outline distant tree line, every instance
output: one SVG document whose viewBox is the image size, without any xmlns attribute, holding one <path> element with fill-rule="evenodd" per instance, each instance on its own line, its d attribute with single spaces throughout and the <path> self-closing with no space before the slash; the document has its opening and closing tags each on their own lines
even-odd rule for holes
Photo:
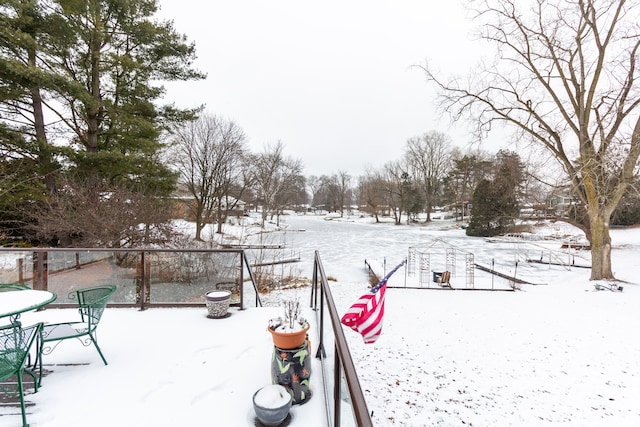
<svg viewBox="0 0 640 427">
<path fill-rule="evenodd" d="M 433 131 L 408 139 L 400 159 L 388 162 L 379 168 L 369 170 L 362 176 L 356 178 L 341 170 L 334 175 L 312 176 L 307 179 L 312 208 L 339 213 L 342 217 L 352 209 L 372 215 L 378 220 L 383 216 L 393 217 L 396 225 L 405 220 L 409 222 L 431 221 L 433 209 L 446 210 L 449 215 L 469 222 L 467 231 L 468 235 L 491 236 L 510 231 L 518 219 L 537 217 L 576 223 L 584 213 L 584 207 L 567 182 L 550 183 L 541 179 L 543 175 L 536 165 L 527 164 L 516 151 L 500 150 L 494 155 L 478 150 L 464 151 L 454 145 L 445 134 Z M 612 217 L 612 225 L 640 224 L 640 196 L 636 189 L 640 183 L 637 179 L 634 186 L 630 186 Z M 574 205 L 561 212 L 550 203 L 555 195 L 575 200 Z"/>
</svg>

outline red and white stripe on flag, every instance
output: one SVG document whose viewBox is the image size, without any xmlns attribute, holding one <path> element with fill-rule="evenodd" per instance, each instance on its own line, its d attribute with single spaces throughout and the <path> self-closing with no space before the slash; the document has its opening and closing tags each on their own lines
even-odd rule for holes
<svg viewBox="0 0 640 427">
<path fill-rule="evenodd" d="M 364 342 L 368 344 L 373 343 L 377 340 L 381 333 L 382 329 L 384 312 L 384 304 L 386 288 L 386 281 L 373 289 L 377 292 L 369 292 L 360 297 L 358 301 L 352 305 L 348 311 L 342 316 L 341 323 L 349 327 L 362 335 Z"/>
</svg>

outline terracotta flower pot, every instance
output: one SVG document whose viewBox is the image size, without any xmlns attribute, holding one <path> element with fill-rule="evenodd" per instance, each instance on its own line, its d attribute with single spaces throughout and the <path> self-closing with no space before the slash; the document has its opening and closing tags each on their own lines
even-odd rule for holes
<svg viewBox="0 0 640 427">
<path fill-rule="evenodd" d="M 283 331 L 283 332 L 274 330 L 269 327 L 266 328 L 272 335 L 274 345 L 279 348 L 284 349 L 294 349 L 299 347 L 303 345 L 306 339 L 307 333 L 311 325 L 307 322 L 305 328 L 300 330 L 292 331 Z"/>
</svg>

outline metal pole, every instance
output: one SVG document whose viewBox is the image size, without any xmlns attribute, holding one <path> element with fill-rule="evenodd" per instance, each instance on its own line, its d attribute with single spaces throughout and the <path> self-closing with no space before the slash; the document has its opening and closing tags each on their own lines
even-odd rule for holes
<svg viewBox="0 0 640 427">
<path fill-rule="evenodd" d="M 494 289 L 494 285 L 495 269 L 495 259 L 492 259 L 492 271 L 491 275 L 492 279 L 492 290 Z"/>
<path fill-rule="evenodd" d="M 145 252 L 143 251 L 141 252 L 140 265 L 141 263 L 140 272 L 140 309 L 143 310 L 145 309 L 146 289 L 146 261 Z"/>
</svg>

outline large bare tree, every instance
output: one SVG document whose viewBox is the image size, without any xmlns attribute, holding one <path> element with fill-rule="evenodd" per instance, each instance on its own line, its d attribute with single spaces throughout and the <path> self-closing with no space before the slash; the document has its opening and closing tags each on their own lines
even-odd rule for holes
<svg viewBox="0 0 640 427">
<path fill-rule="evenodd" d="M 281 211 L 285 206 L 306 193 L 306 184 L 302 174 L 303 166 L 300 160 L 284 156 L 284 143 L 279 141 L 274 144 L 267 144 L 262 152 L 256 155 L 252 162 L 252 184 L 258 197 L 263 202 L 262 221 L 263 228 L 268 215 L 276 216 L 278 224 Z"/>
<path fill-rule="evenodd" d="M 244 188 L 243 166 L 247 151 L 246 146 L 247 139 L 245 133 L 235 122 L 218 116 L 205 114 L 175 130 L 171 153 L 172 162 L 180 172 L 179 182 L 194 200 L 189 206 L 196 225 L 195 240 L 203 240 L 201 235 L 204 225 L 215 218 L 218 222 L 217 232 L 221 232 L 221 226 L 224 221 L 225 213 L 240 196 L 240 194 L 231 194 L 231 189 Z"/>
<path fill-rule="evenodd" d="M 409 207 L 412 201 L 412 195 L 413 184 L 412 179 L 409 173 L 409 166 L 405 158 L 385 163 L 383 170 L 383 178 L 386 184 L 384 187 L 385 200 L 394 217 L 394 223 L 397 225 L 401 224 L 403 213 L 407 212 L 407 218 L 409 218 Z"/>
<path fill-rule="evenodd" d="M 423 135 L 410 138 L 407 142 L 405 155 L 409 164 L 416 183 L 419 182 L 425 197 L 425 205 L 427 215 L 426 222 L 431 221 L 431 215 L 432 209 L 436 202 L 438 194 L 441 188 L 441 183 L 451 164 L 451 142 L 448 136 L 440 132 L 432 131 L 423 134 Z"/>
<path fill-rule="evenodd" d="M 364 206 L 365 211 L 369 213 L 375 217 L 376 223 L 380 222 L 379 218 L 382 213 L 385 206 L 385 198 L 387 183 L 384 178 L 383 172 L 377 169 L 366 168 L 365 175 L 359 178 L 358 183 L 357 192 L 358 206 Z"/>
<path fill-rule="evenodd" d="M 336 181 L 338 186 L 339 194 L 339 209 L 342 218 L 344 215 L 345 207 L 348 213 L 351 211 L 352 192 L 351 183 L 352 178 L 345 170 L 339 170 L 336 176 Z"/>
<path fill-rule="evenodd" d="M 639 78 L 638 68 L 640 40 L 640 3 L 621 0 L 484 0 L 470 2 L 481 25 L 481 38 L 497 46 L 497 58 L 494 64 L 481 66 L 468 80 L 444 79 L 436 74 L 429 65 L 423 67 L 427 77 L 440 88 L 444 107 L 457 119 L 465 116 L 474 118 L 481 132 L 488 131 L 495 122 L 505 122 L 517 129 L 521 137 L 541 146 L 554 156 L 563 167 L 584 210 L 584 216 L 576 224 L 583 229 L 591 244 L 592 260 L 591 279 L 613 279 L 609 219 L 638 170 L 638 159 L 640 155 Z"/>
</svg>

